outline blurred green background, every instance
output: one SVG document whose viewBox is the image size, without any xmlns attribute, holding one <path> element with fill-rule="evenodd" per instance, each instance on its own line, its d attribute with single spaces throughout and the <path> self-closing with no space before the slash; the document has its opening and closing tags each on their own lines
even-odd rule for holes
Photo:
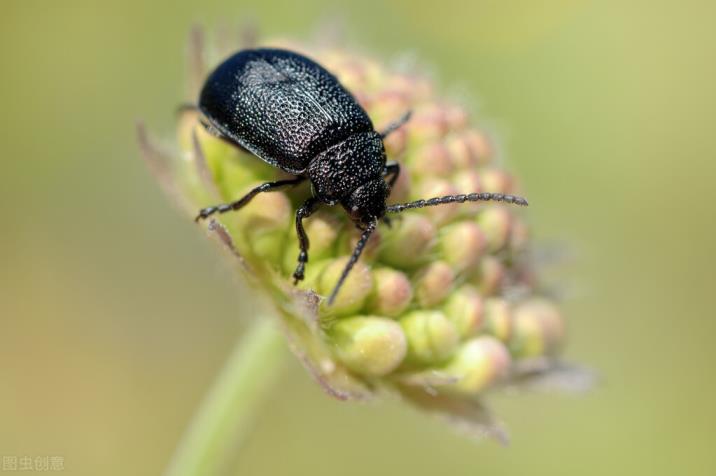
<svg viewBox="0 0 716 476">
<path fill-rule="evenodd" d="M 542 395 L 496 396 L 491 403 L 511 428 L 513 443 L 507 450 L 489 441 L 475 446 L 446 426 L 394 403 L 363 405 L 341 403 L 327 398 L 292 359 L 235 467 L 235 475 L 381 475 L 716 474 L 715 324 L 712 296 L 716 234 L 714 177 L 716 88 L 716 3 L 704 1 L 440 1 L 269 1 L 251 3 L 235 0 L 123 2 L 3 0 L 0 26 L 2 126 L 0 130 L 0 455 L 63 455 L 66 475 L 156 475 L 162 470 L 191 415 L 250 317 L 263 312 L 190 220 L 172 208 L 140 161 L 133 126 L 139 117 L 172 141 L 173 110 L 184 94 L 184 43 L 191 25 L 239 24 L 255 18 L 264 34 L 308 38 L 335 16 L 344 18 L 346 43 L 392 59 L 407 50 L 434 67 L 444 87 L 468 91 L 479 116 L 490 120 L 513 170 L 521 177 L 532 205 L 528 213 L 539 241 L 566 244 L 571 259 L 549 279 L 562 284 L 571 331 L 567 355 L 600 371 L 602 384 L 584 398 Z"/>
</svg>

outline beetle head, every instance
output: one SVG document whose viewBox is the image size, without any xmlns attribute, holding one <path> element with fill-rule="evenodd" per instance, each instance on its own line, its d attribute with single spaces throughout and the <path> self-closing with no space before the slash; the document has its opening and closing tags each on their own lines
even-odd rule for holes
<svg viewBox="0 0 716 476">
<path fill-rule="evenodd" d="M 340 202 L 353 221 L 362 228 L 365 228 L 368 224 L 373 223 L 382 218 L 386 212 L 386 203 L 389 193 L 389 188 L 382 177 L 367 182 L 359 187 Z"/>
</svg>

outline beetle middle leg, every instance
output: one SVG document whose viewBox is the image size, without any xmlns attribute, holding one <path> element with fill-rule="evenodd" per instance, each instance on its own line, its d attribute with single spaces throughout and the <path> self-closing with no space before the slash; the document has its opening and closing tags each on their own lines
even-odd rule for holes
<svg viewBox="0 0 716 476">
<path fill-rule="evenodd" d="M 308 256 L 309 240 L 302 223 L 303 219 L 308 217 L 314 212 L 319 201 L 316 197 L 311 197 L 304 202 L 296 211 L 296 228 L 300 250 L 298 258 L 298 264 L 293 274 L 294 281 L 294 285 L 304 279 L 304 275 L 305 265 L 308 260 Z"/>
<path fill-rule="evenodd" d="M 249 203 L 254 197 L 260 193 L 265 192 L 275 191 L 285 187 L 297 185 L 304 181 L 306 177 L 295 177 L 297 178 L 264 183 L 254 188 L 240 199 L 230 203 L 216 205 L 201 209 L 195 219 L 196 222 L 207 218 L 216 213 L 223 213 L 234 210 L 238 210 Z"/>
</svg>

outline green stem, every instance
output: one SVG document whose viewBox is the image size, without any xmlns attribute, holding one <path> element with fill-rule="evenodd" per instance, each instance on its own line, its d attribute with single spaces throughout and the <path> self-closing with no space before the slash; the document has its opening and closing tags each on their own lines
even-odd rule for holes
<svg viewBox="0 0 716 476">
<path fill-rule="evenodd" d="M 236 347 L 183 437 L 166 472 L 165 476 L 204 476 L 221 474 L 229 462 L 229 455 L 234 453 L 248 433 L 264 396 L 272 386 L 283 363 L 285 354 L 285 343 L 272 320 L 261 316 Z"/>
</svg>

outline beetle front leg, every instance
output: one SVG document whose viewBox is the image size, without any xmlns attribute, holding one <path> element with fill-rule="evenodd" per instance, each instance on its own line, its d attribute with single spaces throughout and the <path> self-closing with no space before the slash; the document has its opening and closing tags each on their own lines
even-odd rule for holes
<svg viewBox="0 0 716 476">
<path fill-rule="evenodd" d="M 293 274 L 294 281 L 294 285 L 304 279 L 304 275 L 305 265 L 308 261 L 308 256 L 309 240 L 302 223 L 302 219 L 309 217 L 315 210 L 319 200 L 314 197 L 311 197 L 302 204 L 296 211 L 296 229 L 299 242 L 300 251 L 298 257 L 298 264 L 296 269 Z"/>
<path fill-rule="evenodd" d="M 400 172 L 400 166 L 398 162 L 388 162 L 385 167 L 383 175 L 386 178 L 390 176 L 388 180 L 388 184 L 391 190 L 398 179 Z"/>
<path fill-rule="evenodd" d="M 274 191 L 284 187 L 297 185 L 306 179 L 303 177 L 297 177 L 297 178 L 264 183 L 254 188 L 240 199 L 230 203 L 217 205 L 201 209 L 195 219 L 196 223 L 216 213 L 225 213 L 229 211 L 240 209 L 251 201 L 258 193 Z"/>
</svg>

